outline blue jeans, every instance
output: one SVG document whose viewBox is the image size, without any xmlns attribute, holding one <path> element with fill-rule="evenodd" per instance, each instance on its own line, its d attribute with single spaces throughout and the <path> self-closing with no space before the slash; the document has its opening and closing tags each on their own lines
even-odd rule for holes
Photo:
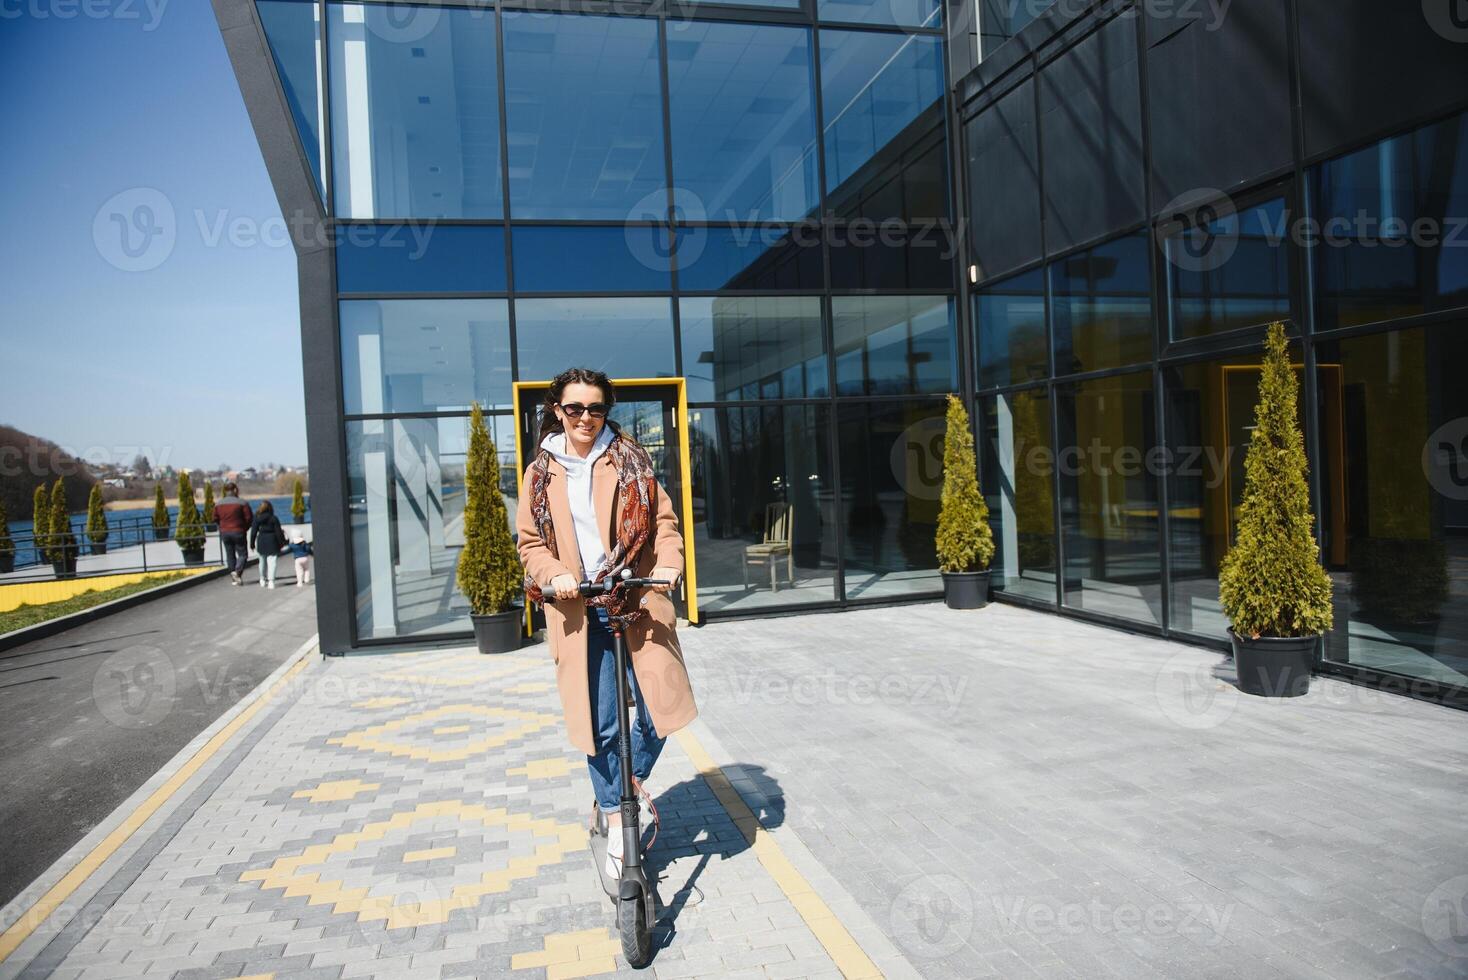
<svg viewBox="0 0 1468 980">
<path fill-rule="evenodd" d="M 587 757 L 589 772 L 598 805 L 603 812 L 612 813 L 620 809 L 621 791 L 620 760 L 618 750 L 616 704 L 617 700 L 614 638 L 604 607 L 588 608 L 588 638 L 587 653 L 589 690 L 592 695 L 591 720 L 597 753 Z M 633 774 L 640 782 L 647 779 L 667 739 L 657 736 L 628 655 L 628 681 L 636 702 L 636 722 L 631 730 Z"/>
</svg>

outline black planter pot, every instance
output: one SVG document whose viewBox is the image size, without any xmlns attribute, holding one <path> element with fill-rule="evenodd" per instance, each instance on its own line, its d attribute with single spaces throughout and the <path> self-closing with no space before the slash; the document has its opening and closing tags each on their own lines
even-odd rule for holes
<svg viewBox="0 0 1468 980">
<path fill-rule="evenodd" d="M 169 536 L 169 528 L 165 527 L 155 527 L 152 529 L 154 530 L 155 540 L 167 540 Z"/>
<path fill-rule="evenodd" d="M 974 572 L 942 572 L 945 605 L 951 609 L 976 609 L 985 607 L 989 601 L 990 583 L 990 570 Z"/>
<path fill-rule="evenodd" d="M 73 552 L 66 556 L 64 560 L 52 562 L 53 571 L 57 579 L 70 579 L 75 577 L 77 568 L 77 557 Z"/>
<path fill-rule="evenodd" d="M 181 548 L 184 564 L 187 566 L 196 566 L 204 564 L 204 548 L 201 546 L 197 548 Z"/>
<path fill-rule="evenodd" d="M 8 573 L 14 570 L 14 552 L 0 554 L 0 574 Z"/>
<path fill-rule="evenodd" d="M 471 615 L 477 648 L 481 654 L 491 654 L 511 652 L 519 648 L 523 636 L 524 614 L 523 608 L 517 607 L 505 612 L 486 615 Z"/>
<path fill-rule="evenodd" d="M 1291 637 L 1261 637 L 1254 639 L 1240 636 L 1229 629 L 1239 689 L 1248 694 L 1265 697 L 1285 698 L 1301 696 L 1308 693 L 1319 636 Z"/>
<path fill-rule="evenodd" d="M 93 555 L 105 555 L 107 552 L 107 545 L 105 541 L 99 542 L 91 542 L 90 548 Z"/>
</svg>

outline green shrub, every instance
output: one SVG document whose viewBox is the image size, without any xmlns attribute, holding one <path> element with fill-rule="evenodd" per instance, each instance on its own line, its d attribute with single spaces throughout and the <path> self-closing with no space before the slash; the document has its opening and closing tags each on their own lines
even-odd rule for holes
<svg viewBox="0 0 1468 980">
<path fill-rule="evenodd" d="M 88 518 L 86 526 L 87 537 L 94 544 L 100 544 L 105 543 L 109 535 L 103 504 L 101 488 L 100 484 L 94 484 L 89 495 L 88 508 Z"/>
<path fill-rule="evenodd" d="M 154 528 L 166 531 L 170 524 L 168 511 L 166 505 L 163 488 L 161 482 L 155 485 L 155 503 L 152 518 L 152 524 Z"/>
<path fill-rule="evenodd" d="M 58 478 L 52 490 L 49 511 L 50 522 L 49 549 L 49 557 L 53 563 L 69 559 L 75 556 L 77 549 L 77 540 L 71 529 L 70 513 L 67 505 L 64 479 Z"/>
<path fill-rule="evenodd" d="M 975 446 L 967 412 L 961 399 L 951 394 L 948 400 L 944 452 L 943 481 L 935 544 L 940 569 L 945 572 L 972 572 L 988 568 L 994 552 L 994 543 L 987 505 L 980 492 L 976 474 Z"/>
<path fill-rule="evenodd" d="M 202 549 L 205 541 L 205 533 L 199 509 L 195 502 L 192 484 L 187 471 L 181 471 L 178 477 L 179 509 L 175 539 L 182 550 L 187 551 Z"/>
<path fill-rule="evenodd" d="M 1235 543 L 1224 557 L 1220 569 L 1220 599 L 1236 633 L 1247 638 L 1319 635 L 1332 626 L 1331 581 L 1319 561 L 1306 476 L 1308 465 L 1296 410 L 1298 383 L 1290 361 L 1283 323 L 1275 322 L 1269 326 L 1253 431 L 1245 460 L 1245 479 Z"/>
<path fill-rule="evenodd" d="M 13 558 L 16 550 L 13 539 L 8 527 L 8 516 L 3 499 L 0 499 L 0 559 Z"/>
<path fill-rule="evenodd" d="M 215 502 L 214 493 L 212 487 L 212 481 L 206 480 L 204 492 L 203 511 L 203 523 L 208 527 L 213 527 L 216 523 Z"/>
<path fill-rule="evenodd" d="M 303 521 L 306 510 L 302 481 L 298 478 L 294 479 L 293 496 L 290 510 L 295 522 L 299 524 Z"/>
<path fill-rule="evenodd" d="M 523 589 L 523 571 L 509 530 L 507 510 L 499 485 L 498 454 L 485 424 L 481 409 L 476 401 L 472 409 L 466 472 L 467 499 L 463 522 L 465 543 L 460 555 L 457 572 L 457 583 L 475 615 L 485 615 L 511 610 Z"/>
<path fill-rule="evenodd" d="M 35 488 L 33 498 L 33 521 L 32 532 L 33 542 L 39 561 L 44 562 L 49 560 L 50 551 L 49 538 L 50 531 L 49 500 L 48 491 L 42 483 Z"/>
</svg>

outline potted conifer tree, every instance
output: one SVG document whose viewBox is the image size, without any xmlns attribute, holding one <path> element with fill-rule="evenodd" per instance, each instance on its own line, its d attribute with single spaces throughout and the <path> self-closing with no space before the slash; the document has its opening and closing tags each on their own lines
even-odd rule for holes
<svg viewBox="0 0 1468 980">
<path fill-rule="evenodd" d="M 75 577 L 78 558 L 78 542 L 72 530 L 63 478 L 58 478 L 52 490 L 49 510 L 50 522 L 50 533 L 48 539 L 48 550 L 54 573 L 58 579 L 67 579 Z"/>
<path fill-rule="evenodd" d="M 33 502 L 32 543 L 35 553 L 35 561 L 40 564 L 49 561 L 49 536 L 50 532 L 49 493 L 44 482 L 34 489 Z"/>
<path fill-rule="evenodd" d="M 91 553 L 98 555 L 105 555 L 107 551 L 107 541 L 109 534 L 102 498 L 101 484 L 93 484 L 89 497 L 86 533 L 91 545 Z"/>
<path fill-rule="evenodd" d="M 216 526 L 216 505 L 211 481 L 206 479 L 205 485 L 203 507 L 203 520 L 206 530 Z"/>
<path fill-rule="evenodd" d="M 302 481 L 297 477 L 294 482 L 292 503 L 290 509 L 295 524 L 303 524 L 306 508 Z"/>
<path fill-rule="evenodd" d="M 205 531 L 198 507 L 195 503 L 192 484 L 187 471 L 181 471 L 178 476 L 179 508 L 175 538 L 182 552 L 184 564 L 192 566 L 202 564 L 204 559 Z"/>
<path fill-rule="evenodd" d="M 949 395 L 947 410 L 942 492 L 935 541 L 946 605 L 954 609 L 974 609 L 987 605 L 989 594 L 989 565 L 995 550 L 987 505 L 980 492 L 976 474 L 975 447 L 968 414 L 961 400 L 956 395 Z"/>
<path fill-rule="evenodd" d="M 8 516 L 3 499 L 0 499 L 0 573 L 13 572 L 16 548 L 8 524 Z"/>
<path fill-rule="evenodd" d="M 155 487 L 155 503 L 152 518 L 152 524 L 156 540 L 167 540 L 169 533 L 169 516 L 161 483 L 157 483 Z"/>
<path fill-rule="evenodd" d="M 457 568 L 457 584 L 469 603 L 478 650 L 484 654 L 505 652 L 519 648 L 521 638 L 523 607 L 519 601 L 523 588 L 523 570 L 509 530 L 507 510 L 499 483 L 498 455 L 477 401 L 472 409 L 465 481 L 467 497 L 463 521 L 464 541 Z"/>
<path fill-rule="evenodd" d="M 1320 636 L 1332 626 L 1331 582 L 1318 558 L 1307 480 L 1307 461 L 1297 414 L 1298 384 L 1290 361 L 1283 323 L 1269 325 L 1253 430 L 1245 461 L 1245 479 L 1234 545 L 1224 557 L 1220 569 L 1220 600 L 1231 623 L 1230 635 L 1240 690 L 1259 696 L 1290 697 L 1307 694 Z"/>
</svg>

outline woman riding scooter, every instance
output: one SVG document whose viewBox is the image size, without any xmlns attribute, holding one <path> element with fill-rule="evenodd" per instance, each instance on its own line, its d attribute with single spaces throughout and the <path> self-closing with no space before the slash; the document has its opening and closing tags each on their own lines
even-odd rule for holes
<svg viewBox="0 0 1468 980">
<path fill-rule="evenodd" d="M 616 400 L 611 380 L 602 372 L 575 367 L 557 376 L 545 393 L 538 452 L 525 472 L 517 507 L 518 550 L 526 572 L 526 591 L 534 602 L 550 597 L 561 601 L 545 605 L 546 631 L 570 742 L 586 754 L 595 800 L 607 831 L 606 876 L 619 878 L 624 850 L 621 829 L 621 779 L 617 748 L 617 688 L 611 617 L 624 616 L 623 633 L 630 657 L 629 684 L 638 709 L 631 733 L 634 782 L 641 793 L 667 737 L 696 718 L 697 710 L 675 631 L 676 615 L 669 593 L 683 572 L 683 546 L 676 516 L 665 489 L 656 481 L 649 453 L 605 418 Z M 617 589 L 582 602 L 578 584 L 624 577 L 628 574 L 664 581 L 669 584 L 634 590 Z M 593 811 L 593 830 L 601 825 Z"/>
</svg>

